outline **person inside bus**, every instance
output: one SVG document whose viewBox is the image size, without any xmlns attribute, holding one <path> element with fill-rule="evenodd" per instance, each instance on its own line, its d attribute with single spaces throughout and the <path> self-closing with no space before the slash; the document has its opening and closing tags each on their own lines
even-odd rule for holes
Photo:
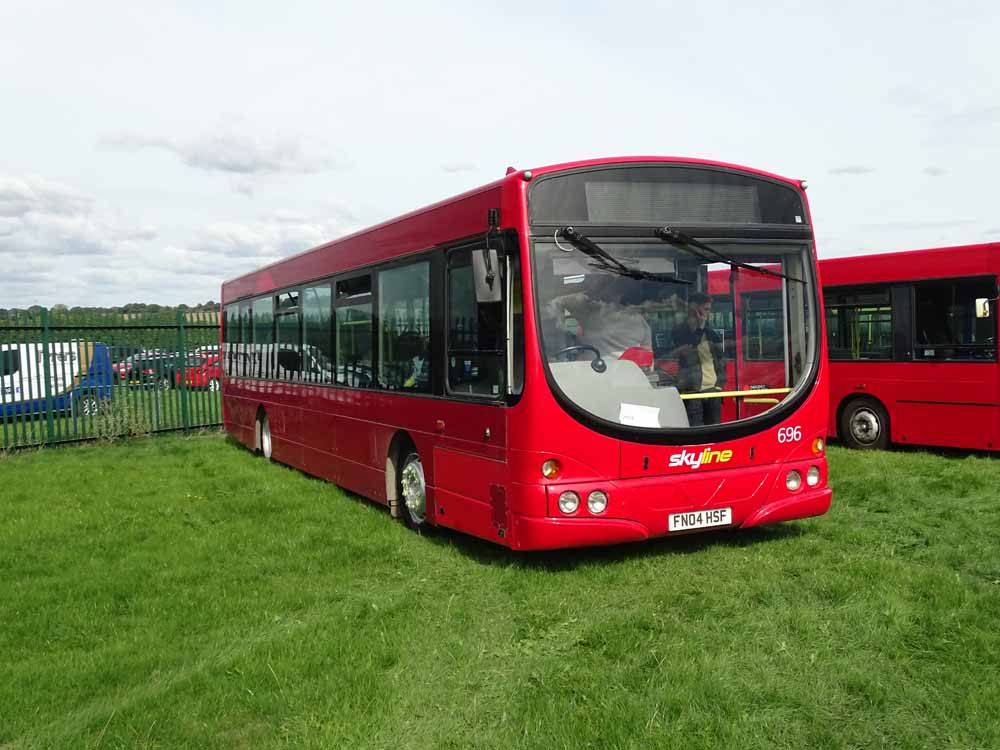
<svg viewBox="0 0 1000 750">
<path fill-rule="evenodd" d="M 400 336 L 397 343 L 399 362 L 406 375 L 402 383 L 402 389 L 427 390 L 430 382 L 429 361 L 426 337 L 414 331 L 404 331 Z"/>
<path fill-rule="evenodd" d="M 584 278 L 578 291 L 554 297 L 544 312 L 543 327 L 548 331 L 554 325 L 566 332 L 561 336 L 546 340 L 559 342 L 564 346 L 583 345 L 595 348 L 602 358 L 620 358 L 628 351 L 627 359 L 632 359 L 636 350 L 649 353 L 649 367 L 652 363 L 652 332 L 644 313 L 647 301 L 642 296 L 639 282 L 610 273 L 589 273 Z M 577 323 L 575 335 L 565 329 L 565 321 L 568 316 Z M 550 355 L 563 348 L 558 344 L 550 349 Z M 644 367 L 646 362 L 636 362 Z"/>
<path fill-rule="evenodd" d="M 670 354 L 677 358 L 678 366 L 677 380 L 680 393 L 710 393 L 722 391 L 726 381 L 726 369 L 722 335 L 708 324 L 712 303 L 711 297 L 702 292 L 693 292 L 688 299 L 687 319 L 673 330 L 673 340 L 675 347 Z M 720 423 L 722 398 L 707 397 L 694 399 L 684 399 L 690 426 L 712 425 Z"/>
</svg>

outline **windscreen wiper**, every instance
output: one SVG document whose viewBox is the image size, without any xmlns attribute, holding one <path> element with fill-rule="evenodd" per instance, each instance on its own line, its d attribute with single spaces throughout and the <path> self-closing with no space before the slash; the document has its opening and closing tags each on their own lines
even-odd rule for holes
<svg viewBox="0 0 1000 750">
<path fill-rule="evenodd" d="M 691 253 L 705 260 L 716 260 L 727 264 L 731 267 L 741 268 L 765 275 L 771 276 L 797 282 L 801 284 L 806 284 L 803 280 L 775 271 L 736 260 L 708 245 L 686 234 L 669 227 L 662 227 L 654 231 L 655 236 L 661 240 L 673 246 Z M 695 248 L 709 254 L 714 257 L 709 258 L 701 253 L 696 252 L 690 248 Z"/>
<path fill-rule="evenodd" d="M 694 282 L 679 278 L 674 274 L 657 273 L 650 272 L 628 266 L 623 263 L 594 242 L 577 231 L 571 226 L 564 226 L 556 233 L 571 243 L 594 261 L 595 266 L 603 270 L 629 278 L 640 280 L 649 280 L 689 285 Z"/>
</svg>

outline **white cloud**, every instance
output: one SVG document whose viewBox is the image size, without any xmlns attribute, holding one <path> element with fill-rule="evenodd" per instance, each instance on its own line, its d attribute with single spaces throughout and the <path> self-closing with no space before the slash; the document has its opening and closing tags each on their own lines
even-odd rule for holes
<svg viewBox="0 0 1000 750">
<path fill-rule="evenodd" d="M 832 175 L 847 175 L 851 176 L 860 175 L 865 175 L 873 173 L 877 170 L 873 167 L 862 165 L 847 165 L 830 169 L 829 172 Z"/>
<path fill-rule="evenodd" d="M 67 186 L 32 176 L 0 175 L 0 251 L 10 254 L 60 256 L 89 256 L 110 254 L 117 245 L 137 241 L 150 241 L 157 236 L 156 230 L 151 227 L 129 227 L 114 217 L 98 210 L 93 198 Z"/>
<path fill-rule="evenodd" d="M 239 175 L 307 174 L 322 172 L 342 165 L 328 155 L 307 152 L 299 139 L 290 137 L 264 138 L 225 132 L 204 135 L 190 139 L 182 139 L 143 135 L 130 132 L 105 134 L 99 141 L 100 145 L 113 149 L 132 152 L 150 149 L 164 150 L 175 155 L 187 166 L 201 170 Z M 245 192 L 248 183 L 244 181 L 235 184 L 240 192 Z"/>
</svg>

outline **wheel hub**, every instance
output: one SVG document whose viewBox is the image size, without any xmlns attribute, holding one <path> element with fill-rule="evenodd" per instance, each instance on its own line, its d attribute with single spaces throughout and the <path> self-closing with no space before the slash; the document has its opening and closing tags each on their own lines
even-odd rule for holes
<svg viewBox="0 0 1000 750">
<path fill-rule="evenodd" d="M 851 421 L 851 432 L 853 437 L 859 442 L 866 444 L 871 444 L 878 440 L 881 430 L 879 419 L 873 412 L 867 409 L 861 409 L 854 414 Z"/>
<path fill-rule="evenodd" d="M 419 460 L 410 461 L 404 468 L 401 477 L 402 492 L 406 506 L 414 521 L 419 523 L 424 521 L 426 508 L 426 490 L 423 471 Z"/>
</svg>

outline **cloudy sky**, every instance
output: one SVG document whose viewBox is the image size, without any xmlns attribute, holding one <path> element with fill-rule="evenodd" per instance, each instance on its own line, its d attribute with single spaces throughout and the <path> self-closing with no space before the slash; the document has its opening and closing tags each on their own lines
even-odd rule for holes
<svg viewBox="0 0 1000 750">
<path fill-rule="evenodd" d="M 219 298 L 219 282 L 253 267 L 499 177 L 509 164 L 524 168 L 579 158 L 640 153 L 697 156 L 741 163 L 807 180 L 821 256 L 1000 240 L 1000 206 L 994 181 L 1000 160 L 1000 4 L 993 2 L 766 2 L 598 2 L 583 0 L 487 3 L 206 2 L 64 2 L 4 0 L 0 11 L 0 306 L 202 302 Z"/>
</svg>

